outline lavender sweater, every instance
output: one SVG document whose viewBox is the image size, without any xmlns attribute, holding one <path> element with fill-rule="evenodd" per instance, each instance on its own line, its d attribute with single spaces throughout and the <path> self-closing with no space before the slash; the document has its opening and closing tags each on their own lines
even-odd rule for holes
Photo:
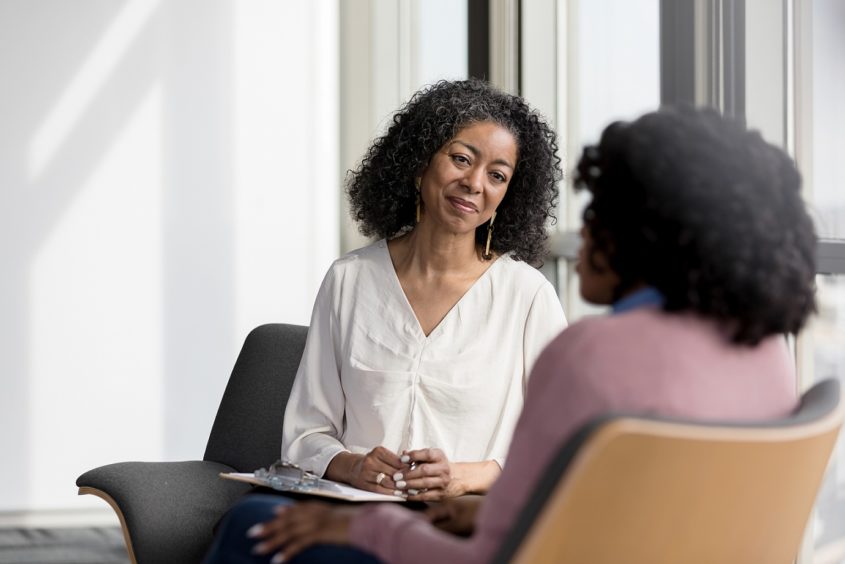
<svg viewBox="0 0 845 564">
<path fill-rule="evenodd" d="M 371 504 L 354 519 L 350 531 L 353 544 L 390 563 L 487 562 L 492 558 L 548 462 L 562 443 L 581 425 L 596 416 L 611 411 L 640 412 L 699 419 L 765 420 L 789 413 L 797 404 L 793 366 L 783 338 L 772 337 L 753 348 L 730 345 L 713 323 L 690 315 L 668 314 L 649 306 L 617 315 L 582 320 L 563 331 L 543 352 L 532 371 L 523 411 L 514 433 L 505 468 L 482 504 L 473 537 L 461 538 L 436 530 L 419 514 L 391 504 Z"/>
</svg>

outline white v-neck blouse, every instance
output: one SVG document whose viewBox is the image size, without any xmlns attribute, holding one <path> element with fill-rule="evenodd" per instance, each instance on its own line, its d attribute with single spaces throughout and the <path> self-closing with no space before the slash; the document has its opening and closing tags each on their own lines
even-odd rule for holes
<svg viewBox="0 0 845 564">
<path fill-rule="evenodd" d="M 332 458 L 341 452 L 366 453 L 380 445 L 395 452 L 428 447 L 441 448 L 451 462 L 474 462 L 492 459 L 502 466 L 522 405 L 529 372 L 541 350 L 566 324 L 562 307 L 552 286 L 539 271 L 506 255 L 496 260 L 426 337 L 399 283 L 385 240 L 338 258 L 330 268 L 316 298 L 305 349 L 285 412 L 281 457 L 322 476 Z"/>
</svg>

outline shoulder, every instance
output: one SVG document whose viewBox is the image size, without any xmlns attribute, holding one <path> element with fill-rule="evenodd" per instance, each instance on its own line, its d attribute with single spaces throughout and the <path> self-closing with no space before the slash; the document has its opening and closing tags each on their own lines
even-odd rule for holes
<svg viewBox="0 0 845 564">
<path fill-rule="evenodd" d="M 651 346 L 666 346 L 673 332 L 671 327 L 678 316 L 663 313 L 660 309 L 642 308 L 622 315 L 597 315 L 585 317 L 571 324 L 554 339 L 550 343 L 543 353 L 544 361 L 556 365 L 572 365 L 571 370 L 596 369 L 607 363 L 617 366 L 619 362 L 630 355 L 637 356 L 648 350 L 653 350 Z"/>
<path fill-rule="evenodd" d="M 558 364 L 571 362 L 573 371 L 583 370 L 599 372 L 617 370 L 621 364 L 628 367 L 639 366 L 668 365 L 691 358 L 710 359 L 739 350 L 726 337 L 715 321 L 691 314 L 665 312 L 657 308 L 640 308 L 623 314 L 586 317 L 572 324 L 550 343 L 546 350 L 550 361 Z"/>
<path fill-rule="evenodd" d="M 643 327 L 643 320 L 647 324 L 651 323 L 651 315 L 642 316 L 642 310 L 622 315 L 598 315 L 581 318 L 567 327 L 548 343 L 536 362 L 528 384 L 535 394 L 545 394 L 559 386 L 564 386 L 569 394 L 579 397 L 586 396 L 597 397 L 603 394 L 601 390 L 608 382 L 608 373 L 612 376 L 637 372 L 638 360 L 650 354 L 655 349 L 645 345 L 641 336 L 643 331 L 649 332 L 648 328 Z M 565 374 L 566 378 L 560 378 L 560 374 Z M 619 367 L 625 367 L 621 373 Z"/>
<path fill-rule="evenodd" d="M 365 246 L 351 251 L 342 256 L 334 261 L 332 268 L 342 268 L 352 264 L 357 264 L 378 261 L 386 252 L 386 241 L 382 239 Z"/>
<path fill-rule="evenodd" d="M 339 308 L 342 303 L 355 301 L 362 292 L 368 292 L 372 288 L 377 287 L 383 279 L 384 267 L 383 263 L 390 258 L 384 246 L 378 246 L 384 241 L 379 241 L 362 248 L 354 250 L 334 260 L 327 270 L 319 289 L 316 300 L 316 304 L 331 304 L 331 308 Z"/>
<path fill-rule="evenodd" d="M 335 282 L 342 281 L 350 275 L 355 276 L 359 275 L 363 271 L 375 268 L 383 262 L 386 254 L 386 244 L 384 240 L 379 240 L 369 245 L 349 252 L 335 260 L 330 266 L 326 276 L 326 280 Z"/>
<path fill-rule="evenodd" d="M 540 271 L 524 262 L 515 260 L 506 254 L 497 259 L 496 263 L 490 267 L 492 271 L 492 277 L 496 283 L 513 286 L 513 290 L 519 294 L 525 294 L 532 298 L 539 290 L 550 290 L 554 292 L 553 286 Z"/>
</svg>

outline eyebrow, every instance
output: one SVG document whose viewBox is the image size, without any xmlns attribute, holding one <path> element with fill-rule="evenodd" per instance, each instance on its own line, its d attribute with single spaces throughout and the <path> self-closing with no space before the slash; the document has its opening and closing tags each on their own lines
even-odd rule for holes
<svg viewBox="0 0 845 564">
<path fill-rule="evenodd" d="M 478 148 L 471 144 L 466 142 L 459 139 L 454 139 L 451 144 L 457 143 L 463 145 L 472 152 L 476 156 L 480 156 L 481 152 Z M 492 161 L 495 164 L 499 164 L 507 167 L 514 171 L 514 166 L 507 161 L 503 159 L 496 159 Z"/>
</svg>

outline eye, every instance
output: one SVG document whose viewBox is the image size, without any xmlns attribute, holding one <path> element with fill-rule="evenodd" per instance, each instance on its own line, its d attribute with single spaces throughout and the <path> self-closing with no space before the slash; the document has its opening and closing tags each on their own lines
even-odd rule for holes
<svg viewBox="0 0 845 564">
<path fill-rule="evenodd" d="M 459 164 L 465 165 L 469 165 L 471 163 L 470 162 L 469 158 L 462 154 L 454 154 L 451 156 L 453 161 Z"/>
<path fill-rule="evenodd" d="M 503 183 L 507 181 L 507 180 L 506 176 L 500 172 L 496 171 L 495 171 L 491 173 L 491 175 L 496 182 Z"/>
</svg>

